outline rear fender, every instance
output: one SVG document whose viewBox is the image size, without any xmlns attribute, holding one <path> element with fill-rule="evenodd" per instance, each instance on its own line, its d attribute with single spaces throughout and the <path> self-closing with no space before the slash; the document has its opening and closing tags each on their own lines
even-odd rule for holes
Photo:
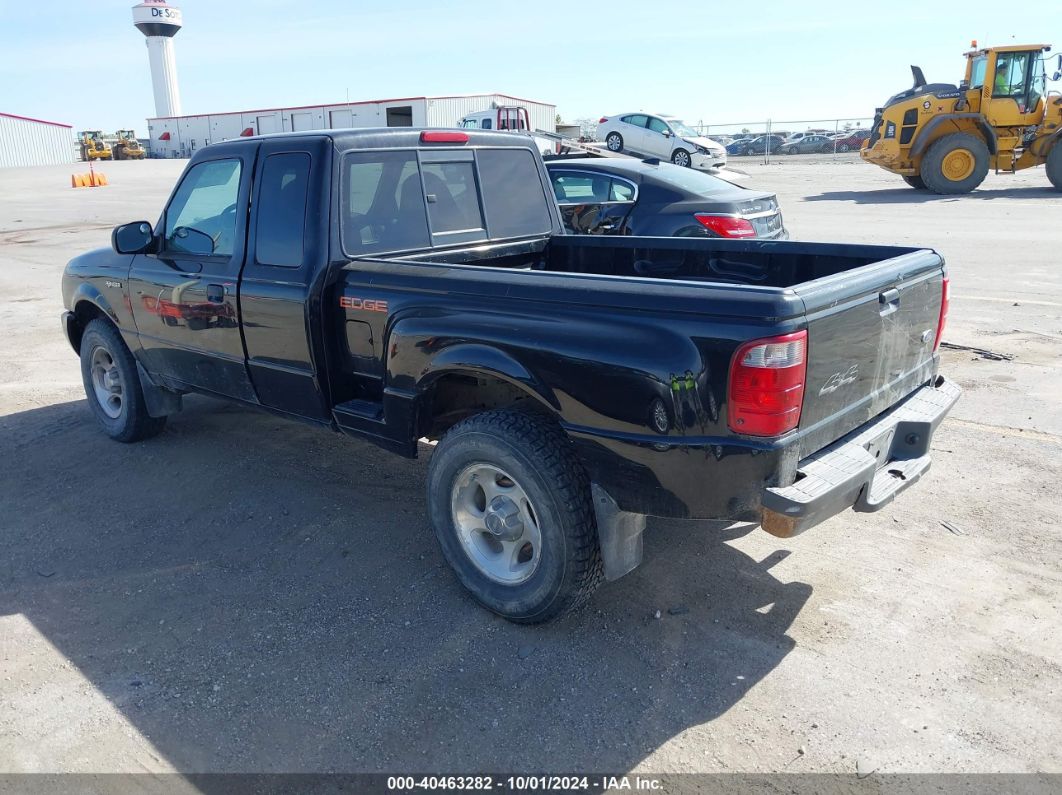
<svg viewBox="0 0 1062 795">
<path fill-rule="evenodd" d="M 498 379 L 511 383 L 554 412 L 560 412 L 559 402 L 553 392 L 522 363 L 509 354 L 493 346 L 474 343 L 450 346 L 432 358 L 427 371 L 418 382 L 418 392 L 422 393 L 440 378 L 449 374 L 479 375 Z"/>
</svg>

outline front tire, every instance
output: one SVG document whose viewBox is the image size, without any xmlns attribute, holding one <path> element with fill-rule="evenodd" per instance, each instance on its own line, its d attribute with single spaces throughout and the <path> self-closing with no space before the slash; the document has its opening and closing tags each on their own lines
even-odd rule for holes
<svg viewBox="0 0 1062 795">
<path fill-rule="evenodd" d="M 563 430 L 548 419 L 527 411 L 491 410 L 471 417 L 452 427 L 435 448 L 429 467 L 427 495 L 431 522 L 444 555 L 461 583 L 482 606 L 512 621 L 527 624 L 545 622 L 576 608 L 588 599 L 602 579 L 602 566 L 588 478 Z"/>
<path fill-rule="evenodd" d="M 691 167 L 691 157 L 690 153 L 683 149 L 677 149 L 672 153 L 671 162 L 676 165 L 682 167 Z"/>
<path fill-rule="evenodd" d="M 606 141 L 606 145 L 609 150 L 610 151 L 618 153 L 622 151 L 623 147 L 623 138 L 619 133 L 614 132 L 607 134 Z"/>
<path fill-rule="evenodd" d="M 89 406 L 105 433 L 113 439 L 126 443 L 139 441 L 157 435 L 165 427 L 166 417 L 153 418 L 148 413 L 135 361 L 116 328 L 105 319 L 95 319 L 88 324 L 82 336 L 80 350 L 82 375 Z"/>
<path fill-rule="evenodd" d="M 1048 178 L 1057 191 L 1062 191 L 1062 140 L 1056 140 L 1051 150 L 1048 155 L 1045 166 Z"/>
<path fill-rule="evenodd" d="M 979 137 L 970 133 L 953 133 L 933 142 L 927 151 L 920 166 L 920 176 L 927 189 L 939 194 L 951 195 L 971 192 L 983 182 L 989 170 L 989 153 L 986 143 Z"/>
</svg>

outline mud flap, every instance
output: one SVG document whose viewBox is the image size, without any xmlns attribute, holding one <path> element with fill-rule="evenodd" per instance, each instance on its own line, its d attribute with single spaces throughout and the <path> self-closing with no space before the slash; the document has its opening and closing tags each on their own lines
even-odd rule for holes
<svg viewBox="0 0 1062 795">
<path fill-rule="evenodd" d="M 146 406 L 149 416 L 158 418 L 177 413 L 182 409 L 182 399 L 180 394 L 171 390 L 159 386 L 155 384 L 141 364 L 137 361 L 137 369 Z"/>
<path fill-rule="evenodd" d="M 630 572 L 641 563 L 643 555 L 643 544 L 642 537 L 646 522 L 646 515 L 621 511 L 617 504 L 605 490 L 595 483 L 591 487 L 597 526 L 598 536 L 606 580 L 615 580 Z"/>
</svg>

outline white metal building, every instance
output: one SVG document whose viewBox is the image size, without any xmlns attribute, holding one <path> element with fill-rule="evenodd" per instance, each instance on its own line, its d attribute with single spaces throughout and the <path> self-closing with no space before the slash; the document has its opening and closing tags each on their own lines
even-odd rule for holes
<svg viewBox="0 0 1062 795">
<path fill-rule="evenodd" d="M 151 157 L 188 157 L 201 146 L 246 135 L 323 129 L 382 127 L 453 127 L 467 114 L 488 109 L 494 106 L 516 105 L 527 108 L 532 128 L 555 131 L 556 105 L 494 93 L 487 94 L 432 97 L 411 97 L 332 104 L 156 118 L 148 119 Z"/>
<path fill-rule="evenodd" d="M 74 161 L 74 139 L 71 125 L 18 116 L 0 112 L 0 168 L 7 167 L 47 165 L 70 163 Z"/>
</svg>

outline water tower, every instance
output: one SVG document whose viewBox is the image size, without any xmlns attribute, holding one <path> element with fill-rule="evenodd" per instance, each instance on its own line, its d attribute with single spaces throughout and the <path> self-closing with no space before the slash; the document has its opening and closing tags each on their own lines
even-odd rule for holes
<svg viewBox="0 0 1062 795">
<path fill-rule="evenodd" d="M 183 25 L 181 11 L 163 0 L 145 0 L 132 8 L 134 25 L 146 36 L 155 102 L 156 117 L 181 116 L 181 108 L 174 52 L 173 38 Z"/>
</svg>

